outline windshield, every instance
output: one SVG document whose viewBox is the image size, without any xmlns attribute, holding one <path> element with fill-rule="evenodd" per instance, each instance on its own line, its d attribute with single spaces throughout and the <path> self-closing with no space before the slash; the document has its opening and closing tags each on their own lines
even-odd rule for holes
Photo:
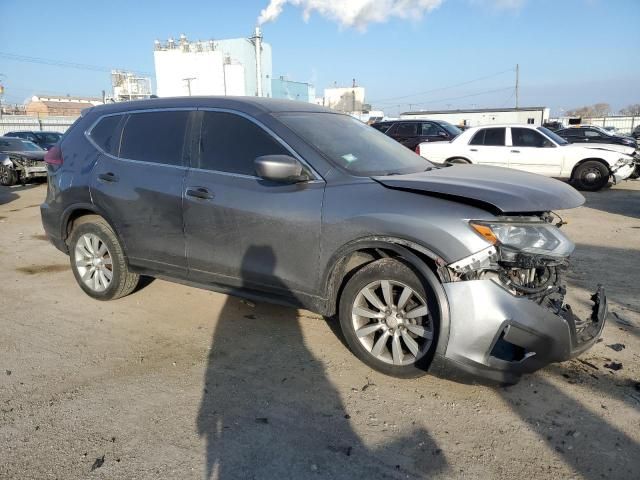
<svg viewBox="0 0 640 480">
<path fill-rule="evenodd" d="M 61 133 L 51 132 L 40 132 L 42 133 L 37 133 L 35 134 L 39 141 L 44 143 L 53 144 L 57 143 L 63 135 Z"/>
<path fill-rule="evenodd" d="M 386 135 L 350 116 L 330 113 L 287 113 L 279 115 L 278 119 L 326 157 L 334 164 L 357 176 L 368 176 L 415 173 L 423 171 L 434 165 Z"/>
<path fill-rule="evenodd" d="M 591 127 L 606 135 L 611 136 L 615 136 L 615 133 L 604 128 L 597 126 L 593 126 Z"/>
<path fill-rule="evenodd" d="M 559 145 L 567 145 L 569 142 L 554 132 L 545 127 L 538 127 L 537 129 L 548 137 L 550 138 Z"/>
<path fill-rule="evenodd" d="M 0 152 L 15 151 L 41 151 L 44 150 L 37 145 L 30 141 L 20 139 L 16 138 L 5 138 L 0 141 Z"/>
</svg>

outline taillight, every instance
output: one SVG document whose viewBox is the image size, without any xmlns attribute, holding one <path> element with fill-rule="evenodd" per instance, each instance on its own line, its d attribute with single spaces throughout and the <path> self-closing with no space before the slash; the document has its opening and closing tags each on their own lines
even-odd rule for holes
<svg viewBox="0 0 640 480">
<path fill-rule="evenodd" d="M 59 146 L 55 145 L 48 150 L 44 157 L 45 164 L 53 165 L 63 165 L 63 160 L 62 151 Z"/>
<path fill-rule="evenodd" d="M 416 145 L 415 149 L 415 153 L 419 155 L 420 155 L 420 144 L 419 144 L 417 145 Z"/>
</svg>

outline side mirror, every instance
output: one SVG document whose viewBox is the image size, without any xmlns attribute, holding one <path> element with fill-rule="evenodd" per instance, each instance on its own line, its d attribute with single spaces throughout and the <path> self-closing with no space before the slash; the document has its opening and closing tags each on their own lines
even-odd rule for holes
<svg viewBox="0 0 640 480">
<path fill-rule="evenodd" d="M 302 165 L 294 158 L 287 155 L 266 155 L 255 158 L 254 162 L 257 175 L 266 180 L 283 183 L 295 183 L 308 180 L 307 175 L 303 174 Z"/>
<path fill-rule="evenodd" d="M 439 131 L 438 134 L 438 136 L 444 138 L 448 138 L 448 137 L 447 133 L 443 132 L 444 131 Z"/>
</svg>

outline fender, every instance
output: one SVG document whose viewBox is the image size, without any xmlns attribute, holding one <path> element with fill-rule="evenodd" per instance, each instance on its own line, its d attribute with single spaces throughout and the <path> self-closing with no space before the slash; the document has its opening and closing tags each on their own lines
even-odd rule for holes
<svg viewBox="0 0 640 480">
<path fill-rule="evenodd" d="M 3 156 L 1 163 L 2 165 L 10 168 L 14 168 L 14 164 L 13 163 L 8 156 Z"/>
<path fill-rule="evenodd" d="M 329 262 L 329 266 L 323 274 L 323 285 L 325 285 L 325 298 L 327 298 L 327 306 L 334 311 L 336 303 L 339 285 L 336 284 L 340 277 L 341 269 L 348 255 L 358 250 L 376 248 L 390 250 L 405 258 L 420 274 L 433 290 L 436 296 L 440 313 L 440 333 L 435 353 L 444 355 L 448 343 L 450 327 L 450 315 L 448 299 L 441 283 L 428 265 L 414 253 L 410 249 L 417 251 L 434 260 L 437 266 L 442 266 L 447 263 L 432 251 L 421 245 L 400 238 L 380 236 L 374 236 L 357 239 L 344 245 L 333 254 Z"/>
<path fill-rule="evenodd" d="M 62 216 L 60 237 L 66 244 L 67 236 L 67 230 L 68 222 L 73 213 L 79 210 L 88 211 L 100 216 L 109 224 L 122 244 L 126 255 L 126 246 L 122 238 L 111 219 L 98 207 L 94 204 L 90 203 L 76 203 L 69 206 L 63 211 Z"/>
</svg>

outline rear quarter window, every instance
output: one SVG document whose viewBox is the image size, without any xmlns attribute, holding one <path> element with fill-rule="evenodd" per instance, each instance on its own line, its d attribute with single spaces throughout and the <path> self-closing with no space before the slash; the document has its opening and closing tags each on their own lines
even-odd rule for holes
<svg viewBox="0 0 640 480">
<path fill-rule="evenodd" d="M 116 156 L 118 152 L 119 134 L 117 136 L 118 126 L 124 115 L 113 115 L 104 117 L 93 127 L 90 133 L 91 139 L 105 152 Z"/>
</svg>

